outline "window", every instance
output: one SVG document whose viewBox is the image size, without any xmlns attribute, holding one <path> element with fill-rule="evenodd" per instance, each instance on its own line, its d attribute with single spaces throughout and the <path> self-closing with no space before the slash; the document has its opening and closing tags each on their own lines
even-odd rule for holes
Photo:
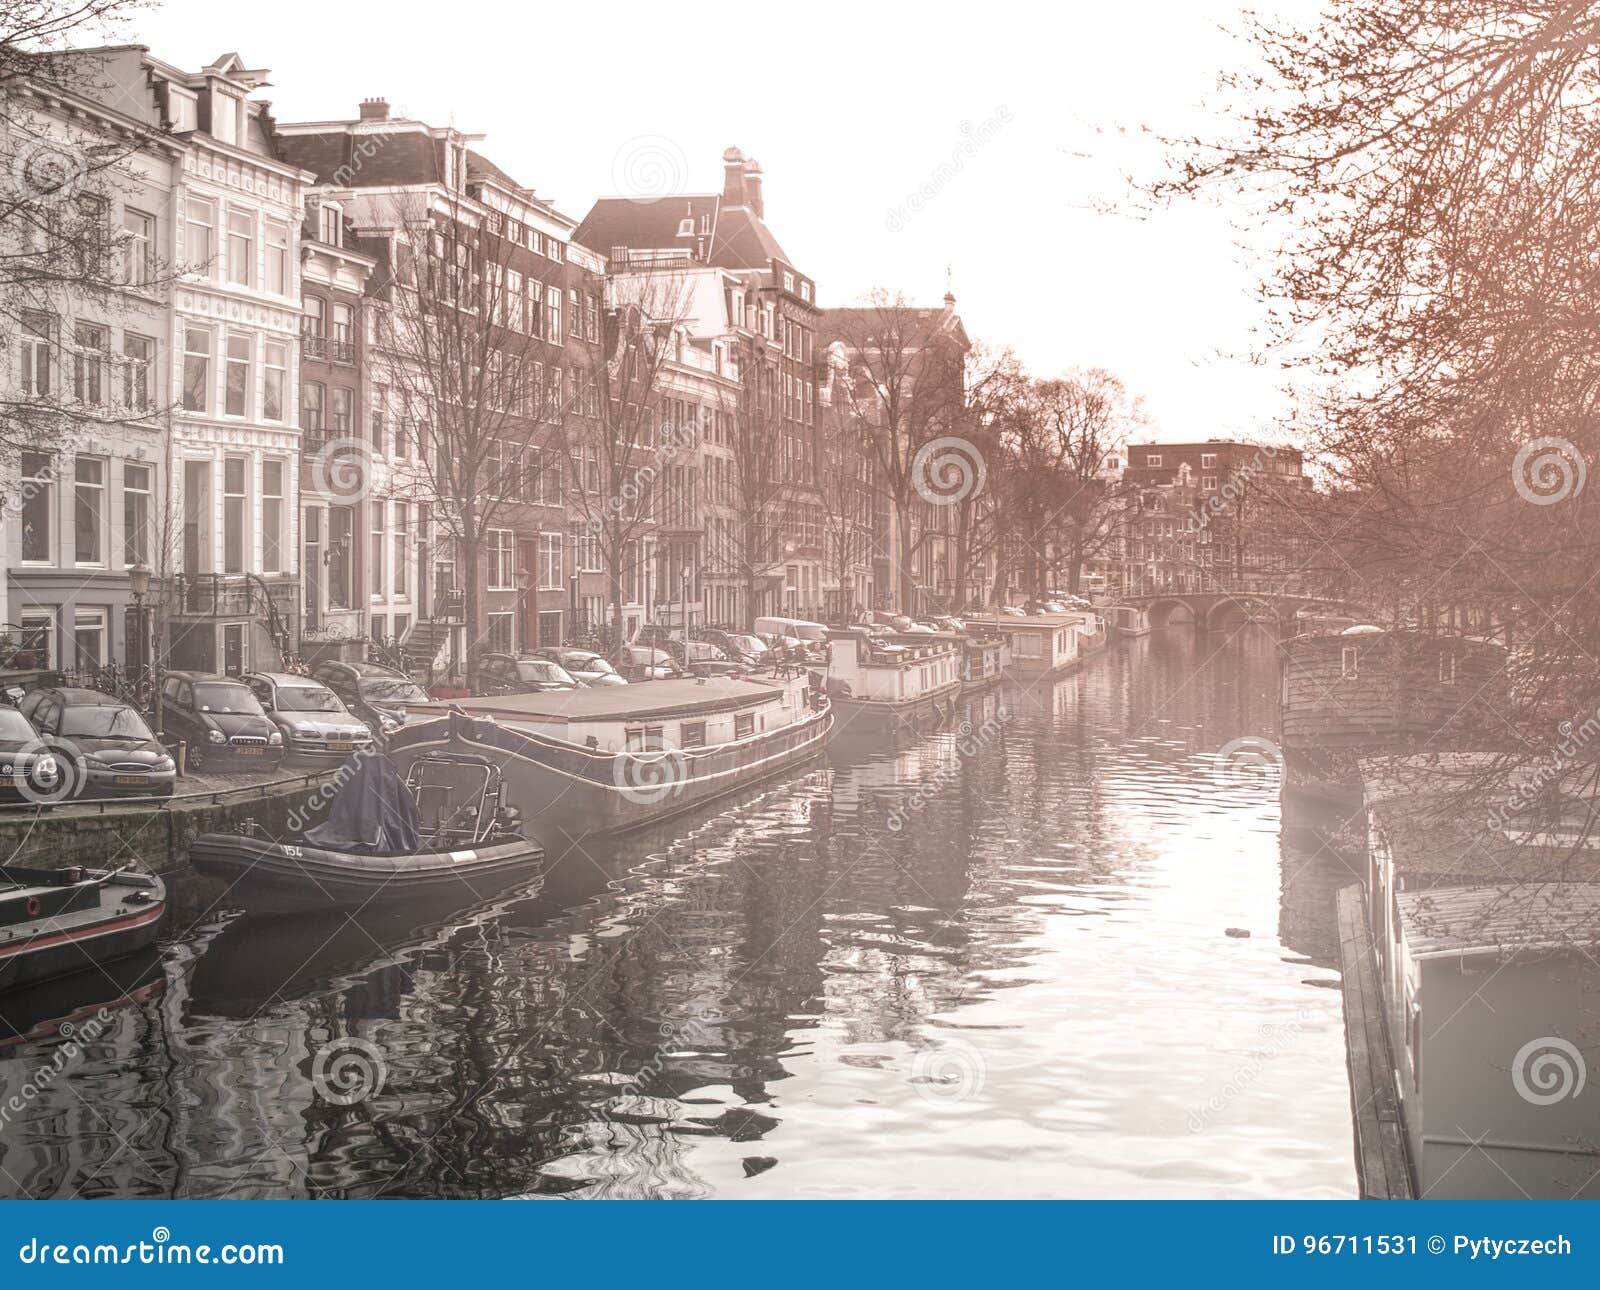
<svg viewBox="0 0 1600 1290">
<path fill-rule="evenodd" d="M 754 734 L 754 713 L 735 713 L 734 734 L 735 739 L 741 739 L 749 737 Z"/>
<path fill-rule="evenodd" d="M 235 284 L 249 286 L 253 284 L 253 263 L 254 219 L 250 212 L 229 209 L 228 218 L 227 267 L 228 281 Z"/>
<path fill-rule="evenodd" d="M 704 747 L 706 740 L 706 725 L 704 721 L 690 723 L 682 723 L 679 730 L 679 748 Z"/>
<path fill-rule="evenodd" d="M 562 560 L 562 541 L 560 533 L 541 533 L 539 553 L 539 588 L 544 589 L 559 589 L 562 584 L 563 567 Z"/>
<path fill-rule="evenodd" d="M 187 201 L 186 245 L 185 250 L 188 269 L 205 277 L 212 277 L 212 268 L 216 253 L 215 234 L 216 207 L 210 199 L 192 198 Z"/>
<path fill-rule="evenodd" d="M 103 534 L 105 519 L 105 460 L 78 456 L 75 463 L 74 505 L 75 560 L 78 565 L 105 563 Z"/>
<path fill-rule="evenodd" d="M 1341 676 L 1346 679 L 1358 676 L 1358 660 L 1359 652 L 1357 647 L 1351 646 L 1346 646 L 1341 648 Z"/>
<path fill-rule="evenodd" d="M 1162 467 L 1163 462 L 1162 454 L 1146 454 L 1145 466 L 1149 467 L 1156 468 Z"/>
<path fill-rule="evenodd" d="M 54 481 L 54 466 L 49 454 L 23 451 L 20 455 L 22 481 L 21 526 L 21 558 L 24 563 L 49 563 L 51 554 L 52 492 Z"/>
<path fill-rule="evenodd" d="M 327 352 L 326 333 L 326 304 L 320 297 L 308 296 L 303 300 L 302 337 L 305 358 L 324 358 Z"/>
<path fill-rule="evenodd" d="M 1202 487 L 1203 491 L 1210 492 L 1216 491 L 1217 487 L 1217 476 L 1213 475 L 1207 475 L 1202 477 Z"/>
<path fill-rule="evenodd" d="M 599 300 L 597 296 L 591 293 L 586 296 L 585 317 L 585 338 L 592 342 L 598 342 L 600 338 L 599 327 Z"/>
<path fill-rule="evenodd" d="M 265 259 L 265 290 L 284 297 L 289 294 L 292 283 L 290 268 L 288 227 L 280 222 L 268 220 L 264 223 Z"/>
<path fill-rule="evenodd" d="M 487 614 L 487 642 L 489 650 L 493 652 L 508 653 L 513 650 L 513 636 L 514 614 L 506 611 Z"/>
<path fill-rule="evenodd" d="M 124 208 L 123 227 L 125 236 L 124 255 L 124 279 L 127 285 L 137 287 L 148 286 L 153 282 L 155 275 L 155 217 L 132 208 Z"/>
<path fill-rule="evenodd" d="M 410 526 L 410 507 L 405 501 L 394 501 L 393 506 L 393 534 L 392 587 L 394 596 L 403 597 L 408 594 Z"/>
<path fill-rule="evenodd" d="M 75 330 L 74 377 L 74 397 L 80 402 L 95 405 L 104 403 L 106 394 L 105 373 L 109 336 L 107 328 L 96 324 L 78 323 Z"/>
<path fill-rule="evenodd" d="M 237 144 L 239 140 L 239 98 L 213 89 L 211 96 L 211 134 L 222 143 Z"/>
<path fill-rule="evenodd" d="M 386 538 L 384 532 L 384 522 L 385 502 L 374 498 L 369 505 L 371 529 L 369 551 L 368 587 L 371 600 L 381 600 L 384 596 L 384 569 Z"/>
<path fill-rule="evenodd" d="M 560 289 L 552 284 L 545 294 L 547 314 L 545 336 L 548 340 L 559 341 L 562 334 L 561 321 L 562 295 Z"/>
<path fill-rule="evenodd" d="M 304 432 L 320 436 L 325 430 L 324 413 L 324 401 L 325 387 L 319 382 L 301 382 L 301 404 L 300 427 Z"/>
<path fill-rule="evenodd" d="M 580 336 L 582 331 L 582 310 L 579 291 L 571 288 L 568 293 L 569 331 L 572 336 Z"/>
<path fill-rule="evenodd" d="M 1213 452 L 1205 452 L 1201 454 L 1200 463 L 1202 469 L 1209 469 L 1215 467 L 1217 454 Z"/>
<path fill-rule="evenodd" d="M 318 236 L 320 241 L 332 246 L 342 246 L 342 231 L 341 208 L 336 203 L 321 203 L 318 212 Z"/>
<path fill-rule="evenodd" d="M 1452 685 L 1456 683 L 1457 677 L 1457 657 L 1453 654 L 1441 653 L 1438 659 L 1438 678 L 1440 683 Z"/>
<path fill-rule="evenodd" d="M 249 411 L 250 366 L 252 341 L 248 335 L 228 335 L 225 375 L 225 413 L 230 416 L 245 417 Z"/>
<path fill-rule="evenodd" d="M 127 462 L 124 467 L 123 502 L 123 559 L 125 566 L 150 563 L 151 467 Z"/>
<path fill-rule="evenodd" d="M 125 332 L 124 343 L 123 400 L 126 407 L 138 411 L 152 407 L 155 343 L 152 339 Z"/>
<path fill-rule="evenodd" d="M 197 101 L 194 93 L 168 85 L 168 97 L 171 128 L 174 132 L 181 133 L 192 131 L 197 128 Z"/>
<path fill-rule="evenodd" d="M 74 624 L 73 643 L 76 656 L 75 666 L 86 670 L 102 666 L 108 661 L 106 653 L 107 619 L 106 610 L 79 608 L 74 610 Z"/>
<path fill-rule="evenodd" d="M 287 346 L 281 342 L 264 342 L 263 351 L 264 370 L 262 415 L 264 420 L 280 422 L 284 420 L 284 413 L 287 378 Z"/>
<path fill-rule="evenodd" d="M 182 402 L 186 411 L 209 413 L 210 366 L 212 347 L 212 335 L 208 329 L 188 326 L 185 330 L 184 379 Z"/>
<path fill-rule="evenodd" d="M 272 573 L 284 571 L 285 542 L 284 537 L 284 485 L 285 463 L 280 460 L 265 460 L 263 464 L 262 501 L 263 571 Z"/>
<path fill-rule="evenodd" d="M 528 302 L 527 319 L 527 330 L 531 335 L 544 336 L 544 293 L 543 284 L 530 278 L 527 283 Z"/>
<path fill-rule="evenodd" d="M 353 508 L 348 506 L 331 506 L 328 512 L 328 586 L 330 608 L 350 609 L 352 600 L 351 566 L 352 538 L 354 519 Z"/>
<path fill-rule="evenodd" d="M 513 534 L 509 530 L 496 529 L 488 531 L 488 587 L 493 590 L 511 590 L 515 587 Z"/>
<path fill-rule="evenodd" d="M 349 304 L 335 303 L 332 308 L 332 337 L 331 356 L 336 362 L 353 362 L 354 344 L 353 309 Z"/>
<path fill-rule="evenodd" d="M 224 573 L 242 573 L 245 567 L 246 515 L 246 485 L 247 459 L 240 457 L 227 457 L 224 463 L 223 503 Z"/>
<path fill-rule="evenodd" d="M 22 310 L 20 333 L 21 340 L 20 363 L 24 394 L 35 397 L 48 397 L 51 392 L 51 364 L 50 349 L 51 319 L 45 312 L 34 310 Z"/>
<path fill-rule="evenodd" d="M 331 392 L 331 427 L 334 434 L 343 437 L 349 437 L 352 433 L 354 424 L 353 413 L 354 398 L 352 390 L 346 387 L 334 387 Z"/>
</svg>

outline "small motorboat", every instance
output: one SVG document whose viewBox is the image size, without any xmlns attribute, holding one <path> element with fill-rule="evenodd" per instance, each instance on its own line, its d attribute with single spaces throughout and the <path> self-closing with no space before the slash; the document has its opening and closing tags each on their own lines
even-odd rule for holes
<svg viewBox="0 0 1600 1290">
<path fill-rule="evenodd" d="M 203 834 L 193 844 L 189 858 L 197 871 L 228 883 L 227 897 L 254 914 L 333 909 L 361 909 L 385 903 L 424 899 L 434 903 L 457 896 L 463 905 L 512 880 L 543 869 L 544 848 L 523 836 L 519 812 L 505 803 L 501 771 L 484 757 L 435 751 L 413 762 L 404 781 L 386 756 L 360 754 L 352 758 L 324 822 L 293 841 L 278 841 L 253 832 Z"/>
<path fill-rule="evenodd" d="M 54 870 L 0 866 L 0 991 L 8 991 L 89 970 L 148 949 L 157 937 L 166 906 L 166 887 L 160 878 L 128 869 L 104 870 L 70 867 Z"/>
</svg>

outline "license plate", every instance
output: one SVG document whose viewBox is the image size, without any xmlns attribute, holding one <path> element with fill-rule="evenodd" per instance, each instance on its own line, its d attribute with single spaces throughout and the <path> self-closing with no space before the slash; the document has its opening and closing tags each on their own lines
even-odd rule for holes
<svg viewBox="0 0 1600 1290">
<path fill-rule="evenodd" d="M 148 784 L 148 778 L 143 775 L 128 774 L 124 775 L 115 775 L 114 784 L 121 786 L 142 786 Z"/>
<path fill-rule="evenodd" d="M 248 746 L 236 747 L 232 750 L 241 755 L 253 756 L 261 754 L 264 750 L 260 747 Z"/>
<path fill-rule="evenodd" d="M 328 746 L 333 751 L 337 751 L 346 752 L 355 750 L 353 742 L 330 742 Z"/>
</svg>

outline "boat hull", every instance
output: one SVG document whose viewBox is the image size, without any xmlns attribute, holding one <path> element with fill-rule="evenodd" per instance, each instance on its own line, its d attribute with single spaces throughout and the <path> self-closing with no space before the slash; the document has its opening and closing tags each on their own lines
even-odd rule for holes
<svg viewBox="0 0 1600 1290">
<path fill-rule="evenodd" d="M 191 847 L 191 863 L 200 872 L 229 884 L 228 897 L 254 913 L 279 913 L 327 909 L 355 909 L 421 900 L 438 904 L 452 897 L 465 904 L 511 881 L 539 874 L 545 866 L 545 852 L 538 844 L 522 838 L 486 846 L 392 856 L 339 852 L 234 834 L 204 834 Z"/>
<path fill-rule="evenodd" d="M 788 773 L 820 755 L 834 725 L 834 710 L 825 706 L 801 721 L 733 743 L 705 748 L 668 749 L 655 753 L 616 753 L 585 748 L 488 718 L 457 713 L 408 730 L 404 746 L 391 746 L 390 755 L 398 763 L 444 748 L 490 758 L 503 774 L 508 803 L 520 811 L 525 831 L 553 849 L 591 834 L 618 834 L 643 829 L 697 809 L 748 786 Z"/>
<path fill-rule="evenodd" d="M 166 909 L 166 888 L 160 879 L 149 875 L 129 875 L 101 887 L 99 904 L 45 911 L 37 920 L 9 923 L 0 928 L 0 993 L 78 974 L 149 949 L 158 938 Z"/>
<path fill-rule="evenodd" d="M 860 699 L 836 695 L 832 700 L 841 732 L 854 734 L 892 730 L 923 730 L 948 722 L 956 712 L 964 687 L 962 682 L 958 681 L 939 689 L 899 702 Z"/>
</svg>

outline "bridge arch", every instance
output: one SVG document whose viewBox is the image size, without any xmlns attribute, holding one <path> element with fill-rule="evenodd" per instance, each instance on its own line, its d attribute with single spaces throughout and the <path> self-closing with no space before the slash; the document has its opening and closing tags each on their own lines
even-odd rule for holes
<svg viewBox="0 0 1600 1290">
<path fill-rule="evenodd" d="M 1216 631 L 1225 629 L 1231 620 L 1244 621 L 1269 621 L 1282 627 L 1285 617 L 1285 606 L 1268 598 L 1248 595 L 1222 595 L 1206 609 L 1204 621 L 1205 630 Z M 1287 612 L 1292 616 L 1292 609 Z"/>
<path fill-rule="evenodd" d="M 1152 628 L 1166 627 L 1175 621 L 1198 623 L 1200 619 L 1195 608 L 1189 599 L 1179 596 L 1156 597 L 1146 604 L 1145 610 Z"/>
</svg>

